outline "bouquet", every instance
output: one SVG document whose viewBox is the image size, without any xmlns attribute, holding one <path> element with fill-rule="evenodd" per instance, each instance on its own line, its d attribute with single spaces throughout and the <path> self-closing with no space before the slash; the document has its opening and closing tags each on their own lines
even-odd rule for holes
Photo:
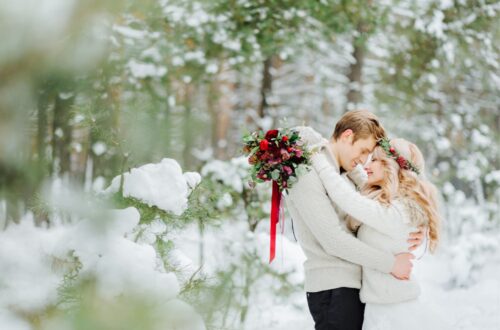
<svg viewBox="0 0 500 330">
<path fill-rule="evenodd" d="M 271 220 L 271 233 L 270 256 L 269 262 L 271 263 L 275 256 L 275 248 L 276 226 L 279 221 L 279 211 L 282 204 L 281 199 L 283 190 L 288 191 L 297 180 L 299 176 L 309 170 L 311 152 L 304 147 L 298 131 L 291 129 L 273 129 L 266 132 L 258 131 L 245 136 L 243 140 L 245 144 L 243 150 L 248 157 L 248 161 L 250 165 L 251 186 L 255 186 L 256 183 L 271 181 L 273 186 L 272 195 Z"/>
</svg>

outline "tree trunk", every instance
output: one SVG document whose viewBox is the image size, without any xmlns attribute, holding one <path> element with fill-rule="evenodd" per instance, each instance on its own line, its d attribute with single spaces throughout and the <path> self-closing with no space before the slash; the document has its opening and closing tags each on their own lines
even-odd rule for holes
<svg viewBox="0 0 500 330">
<path fill-rule="evenodd" d="M 226 81 L 221 81 L 219 85 L 220 91 L 220 95 L 218 104 L 219 110 L 217 116 L 217 122 L 216 137 L 217 141 L 216 150 L 215 154 L 217 159 L 227 159 L 228 136 L 228 132 L 230 127 L 233 108 L 231 97 L 234 91 L 234 83 Z"/>
<path fill-rule="evenodd" d="M 263 66 L 260 95 L 261 93 L 261 101 L 258 110 L 258 114 L 260 118 L 263 118 L 266 114 L 268 106 L 269 106 L 268 99 L 269 94 L 272 92 L 272 84 L 273 78 L 271 73 L 271 69 L 273 66 L 273 56 L 270 56 L 264 61 Z"/>
<path fill-rule="evenodd" d="M 46 91 L 41 91 L 38 98 L 37 111 L 38 115 L 37 122 L 37 152 L 38 162 L 41 169 L 45 169 L 46 155 L 45 156 L 46 150 L 47 142 L 47 126 L 48 122 L 47 115 L 48 100 L 48 96 Z"/>
<path fill-rule="evenodd" d="M 57 172 L 61 174 L 71 172 L 71 158 L 72 126 L 70 125 L 71 113 L 71 107 L 74 102 L 74 95 L 63 99 L 59 93 L 55 97 L 54 113 L 53 120 L 53 138 L 52 142 L 53 146 L 53 161 L 59 160 L 59 167 Z"/>
<path fill-rule="evenodd" d="M 228 154 L 228 136 L 234 107 L 232 99 L 236 89 L 236 83 L 230 79 L 221 77 L 220 73 L 217 79 L 210 84 L 208 95 L 208 106 L 211 116 L 212 123 L 211 128 L 212 133 L 211 144 L 214 151 L 215 158 L 220 159 L 226 159 Z M 224 74 L 230 74 L 222 69 L 221 69 Z"/>
<path fill-rule="evenodd" d="M 207 106 L 210 114 L 211 120 L 211 131 L 210 129 L 211 137 L 210 144 L 213 151 L 217 150 L 217 142 L 218 142 L 216 133 L 218 124 L 217 117 L 218 112 L 217 105 L 217 100 L 219 96 L 218 94 L 217 81 L 213 81 L 209 83 L 207 97 Z"/>
<path fill-rule="evenodd" d="M 355 62 L 350 65 L 348 77 L 349 83 L 349 89 L 347 95 L 347 101 L 345 111 L 349 110 L 351 105 L 355 106 L 363 100 L 363 97 L 361 89 L 362 87 L 362 73 L 366 51 L 367 34 L 368 30 L 368 26 L 361 21 L 357 25 L 357 35 L 353 39 L 353 55 Z M 372 5 L 369 2 L 368 5 Z"/>
<path fill-rule="evenodd" d="M 184 143 L 182 154 L 183 163 L 183 167 L 187 167 L 193 165 L 193 157 L 192 153 L 193 149 L 193 137 L 192 114 L 193 102 L 194 104 L 195 86 L 192 84 L 185 84 L 183 87 L 182 103 L 184 107 L 182 122 L 182 139 Z"/>
<path fill-rule="evenodd" d="M 353 55 L 355 62 L 351 64 L 348 76 L 349 84 L 349 89 L 347 95 L 347 102 L 346 106 L 345 111 L 349 111 L 349 105 L 351 104 L 355 105 L 361 102 L 362 100 L 361 85 L 362 87 L 362 70 L 364 62 L 365 52 L 365 45 L 361 42 L 360 38 L 355 38 L 353 43 L 354 47 Z"/>
</svg>

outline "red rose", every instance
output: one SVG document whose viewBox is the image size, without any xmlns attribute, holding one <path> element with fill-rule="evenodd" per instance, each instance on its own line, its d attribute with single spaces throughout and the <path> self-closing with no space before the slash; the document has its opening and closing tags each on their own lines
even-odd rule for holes
<svg viewBox="0 0 500 330">
<path fill-rule="evenodd" d="M 406 169 L 407 165 L 406 159 L 402 156 L 399 156 L 396 160 L 400 167 L 404 169 Z"/>
<path fill-rule="evenodd" d="M 268 150 L 269 144 L 269 142 L 265 139 L 261 141 L 260 144 L 260 149 L 263 150 Z"/>
<path fill-rule="evenodd" d="M 395 153 L 395 151 L 394 147 L 390 147 L 389 151 L 392 153 Z"/>
<path fill-rule="evenodd" d="M 278 134 L 278 130 L 274 129 L 272 130 L 270 130 L 266 133 L 265 138 L 265 139 L 269 140 L 273 138 L 276 138 Z"/>
<path fill-rule="evenodd" d="M 293 148 L 292 147 L 288 147 L 287 150 L 289 153 L 293 151 Z"/>
<path fill-rule="evenodd" d="M 288 135 L 287 137 L 286 135 L 282 137 L 282 141 L 285 142 L 289 141 L 288 140 Z"/>
</svg>

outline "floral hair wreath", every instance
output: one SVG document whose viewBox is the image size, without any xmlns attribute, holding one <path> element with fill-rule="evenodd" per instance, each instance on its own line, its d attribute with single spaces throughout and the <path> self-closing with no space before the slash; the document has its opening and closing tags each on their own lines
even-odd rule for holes
<svg viewBox="0 0 500 330">
<path fill-rule="evenodd" d="M 409 160 L 408 160 L 398 153 L 395 149 L 395 148 L 390 145 L 390 140 L 387 138 L 383 138 L 378 141 L 378 145 L 386 152 L 387 156 L 394 159 L 402 169 L 410 170 L 416 173 L 417 175 L 420 174 L 420 170 Z"/>
</svg>

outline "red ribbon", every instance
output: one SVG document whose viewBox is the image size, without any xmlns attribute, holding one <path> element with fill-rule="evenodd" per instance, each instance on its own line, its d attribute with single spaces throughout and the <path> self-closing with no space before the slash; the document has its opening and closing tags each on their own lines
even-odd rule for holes
<svg viewBox="0 0 500 330">
<path fill-rule="evenodd" d="M 270 254 L 269 263 L 271 263 L 275 257 L 276 243 L 276 228 L 279 221 L 280 215 L 280 208 L 282 193 L 279 187 L 277 182 L 273 180 L 272 201 L 271 213 L 270 218 Z"/>
</svg>

